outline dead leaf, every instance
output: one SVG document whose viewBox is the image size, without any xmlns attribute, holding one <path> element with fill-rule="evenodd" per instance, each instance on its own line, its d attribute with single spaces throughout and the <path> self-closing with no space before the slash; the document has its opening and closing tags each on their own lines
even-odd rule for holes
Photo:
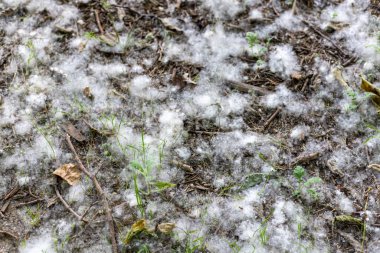
<svg viewBox="0 0 380 253">
<path fill-rule="evenodd" d="M 71 185 L 73 185 L 77 184 L 80 180 L 81 176 L 81 172 L 75 164 L 70 164 L 65 164 L 60 167 L 53 172 L 53 174 L 59 176 Z"/>
<path fill-rule="evenodd" d="M 362 248 L 360 243 L 354 238 L 354 236 L 348 233 L 343 232 L 338 230 L 337 232 L 343 237 L 354 247 L 356 253 L 357 252 L 362 252 L 361 248 Z"/>
<path fill-rule="evenodd" d="M 135 236 L 143 231 L 147 230 L 147 226 L 146 221 L 145 219 L 141 219 L 137 221 L 132 225 L 132 226 L 130 230 L 127 234 L 123 241 L 125 245 L 126 244 L 130 244 L 129 243 Z"/>
<path fill-rule="evenodd" d="M 180 33 L 182 33 L 182 30 L 176 26 L 172 19 L 168 18 L 160 18 L 160 20 L 165 27 L 166 29 Z"/>
<path fill-rule="evenodd" d="M 99 36 L 99 39 L 103 42 L 109 46 L 113 47 L 114 46 L 119 42 L 119 41 L 118 37 L 112 34 L 106 33 L 108 34 L 103 34 Z"/>
<path fill-rule="evenodd" d="M 302 78 L 303 77 L 301 72 L 299 72 L 295 71 L 297 72 L 292 72 L 291 74 L 291 78 L 297 80 L 301 80 Z"/>
<path fill-rule="evenodd" d="M 339 215 L 335 217 L 335 220 L 336 222 L 347 223 L 359 225 L 363 225 L 363 221 L 361 219 L 353 217 L 349 215 Z"/>
<path fill-rule="evenodd" d="M 361 78 L 362 82 L 361 83 L 361 89 L 372 94 L 372 101 L 378 106 L 380 106 L 380 89 L 376 87 L 372 84 L 366 80 L 362 77 Z"/>
<path fill-rule="evenodd" d="M 84 96 L 90 99 L 91 100 L 93 100 L 94 97 L 92 93 L 91 94 L 90 86 L 89 88 L 88 86 L 84 88 L 83 91 Z"/>
<path fill-rule="evenodd" d="M 158 225 L 158 230 L 163 233 L 167 233 L 165 234 L 171 233 L 174 228 L 175 228 L 175 224 L 173 223 L 162 223 Z"/>
<path fill-rule="evenodd" d="M 350 89 L 350 87 L 346 81 L 344 79 L 342 73 L 342 69 L 338 67 L 337 67 L 332 70 L 334 76 L 345 89 Z"/>
<path fill-rule="evenodd" d="M 368 165 L 368 168 L 372 169 L 378 172 L 380 172 L 380 165 L 378 164 L 372 164 Z"/>
<path fill-rule="evenodd" d="M 67 133 L 76 140 L 80 142 L 84 141 L 85 139 L 85 138 L 79 130 L 71 123 L 68 123 L 64 125 L 64 128 Z"/>
</svg>

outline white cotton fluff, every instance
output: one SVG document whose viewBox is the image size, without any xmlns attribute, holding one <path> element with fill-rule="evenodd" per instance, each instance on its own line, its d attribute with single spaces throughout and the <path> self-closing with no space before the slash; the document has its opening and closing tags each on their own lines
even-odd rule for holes
<svg viewBox="0 0 380 253">
<path fill-rule="evenodd" d="M 235 235 L 239 237 L 239 239 L 245 241 L 249 241 L 254 239 L 254 235 L 256 235 L 258 230 L 260 227 L 261 226 L 260 223 L 253 222 L 248 220 L 241 222 L 239 226 L 237 228 L 235 232 Z"/>
<path fill-rule="evenodd" d="M 299 115 L 307 113 L 310 108 L 310 107 L 306 102 L 302 102 L 297 95 L 292 92 L 284 85 L 280 85 L 277 87 L 275 92 L 263 97 L 261 101 L 266 107 L 271 108 L 283 107 L 286 109 L 285 111 L 295 115 Z"/>
<path fill-rule="evenodd" d="M 275 22 L 278 27 L 283 28 L 290 31 L 297 31 L 301 29 L 302 27 L 301 19 L 300 19 L 292 13 L 293 12 L 289 10 L 281 14 L 280 17 L 277 18 Z"/>
<path fill-rule="evenodd" d="M 15 129 L 16 134 L 21 135 L 25 135 L 30 133 L 32 129 L 33 125 L 27 120 L 20 120 L 22 121 L 18 121 L 14 126 L 14 131 Z"/>
<path fill-rule="evenodd" d="M 66 199 L 71 202 L 77 202 L 81 203 L 84 201 L 86 194 L 86 187 L 81 183 L 79 183 L 72 186 L 71 185 L 67 194 Z"/>
<path fill-rule="evenodd" d="M 163 111 L 159 118 L 160 126 L 160 139 L 163 140 L 170 145 L 174 143 L 181 135 L 183 130 L 183 121 L 179 113 L 172 111 L 166 110 L 164 111 Z"/>
<path fill-rule="evenodd" d="M 211 10 L 216 18 L 219 19 L 225 19 L 232 18 L 237 14 L 243 10 L 243 9 L 239 1 L 235 0 L 203 0 L 203 5 L 207 8 Z"/>
<path fill-rule="evenodd" d="M 299 125 L 299 126 L 294 127 L 291 132 L 290 135 L 291 138 L 294 139 L 298 140 L 302 140 L 306 137 L 307 137 L 310 131 L 310 127 L 308 126 L 303 125 Z"/>
<path fill-rule="evenodd" d="M 127 68 L 124 64 L 116 62 L 112 63 L 106 64 L 100 64 L 96 63 L 92 64 L 89 65 L 89 69 L 93 72 L 95 76 L 103 77 L 107 77 L 111 78 L 112 77 L 116 77 L 127 73 Z"/>
<path fill-rule="evenodd" d="M 40 109 L 45 106 L 46 101 L 47 97 L 45 94 L 41 93 L 39 94 L 31 94 L 26 97 L 26 101 L 31 108 L 36 109 Z"/>
<path fill-rule="evenodd" d="M 281 45 L 277 46 L 270 52 L 269 57 L 269 66 L 271 71 L 278 74 L 282 77 L 285 78 L 289 78 L 292 73 L 300 70 L 300 66 L 299 66 L 297 57 L 293 50 L 292 46 L 288 45 L 284 44 L 286 45 Z"/>
<path fill-rule="evenodd" d="M 189 148 L 185 147 L 182 147 L 175 149 L 175 151 L 182 160 L 186 160 L 190 158 L 191 154 L 191 150 Z"/>
<path fill-rule="evenodd" d="M 347 214 L 350 214 L 354 212 L 355 210 L 353 206 L 353 202 L 348 198 L 341 192 L 337 190 L 336 193 L 336 200 L 338 203 L 340 210 Z"/>
<path fill-rule="evenodd" d="M 33 236 L 27 240 L 25 245 L 21 245 L 18 250 L 19 250 L 19 253 L 32 253 L 51 252 L 55 252 L 53 239 L 50 234 L 50 233 L 46 232 L 42 234 L 37 236 Z"/>
<path fill-rule="evenodd" d="M 226 253 L 232 253 L 231 248 L 229 245 L 229 239 L 224 237 L 217 236 L 213 236 L 208 240 L 206 242 L 206 246 L 207 250 L 211 252 Z"/>
<path fill-rule="evenodd" d="M 252 20 L 260 20 L 264 18 L 263 13 L 257 9 L 252 9 L 249 14 L 249 19 Z"/>
<path fill-rule="evenodd" d="M 134 96 L 149 100 L 151 100 L 160 99 L 165 97 L 165 94 L 152 86 L 152 79 L 149 77 L 145 75 L 140 75 L 133 78 L 130 85 L 129 90 L 132 96 Z"/>
</svg>

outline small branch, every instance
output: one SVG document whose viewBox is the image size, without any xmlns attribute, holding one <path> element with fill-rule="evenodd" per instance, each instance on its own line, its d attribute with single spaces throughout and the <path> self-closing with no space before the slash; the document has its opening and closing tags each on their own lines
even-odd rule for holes
<svg viewBox="0 0 380 253">
<path fill-rule="evenodd" d="M 104 30 L 101 24 L 99 15 L 99 11 L 97 10 L 94 11 L 97 25 L 99 30 L 101 34 L 104 34 Z"/>
<path fill-rule="evenodd" d="M 322 32 L 316 28 L 315 27 L 313 24 L 305 20 L 302 20 L 302 22 L 308 26 L 310 28 L 316 33 L 322 37 L 330 42 L 341 54 L 346 55 L 346 54 L 335 42 Z"/>
<path fill-rule="evenodd" d="M 192 173 L 194 172 L 194 169 L 190 166 L 181 162 L 180 162 L 176 160 L 172 160 L 171 163 L 176 166 L 182 169 L 187 172 Z"/>
<path fill-rule="evenodd" d="M 292 10 L 292 14 L 295 15 L 297 8 L 296 4 L 297 6 L 297 0 L 293 0 Z"/>
<path fill-rule="evenodd" d="M 9 236 L 15 239 L 16 240 L 18 240 L 18 237 L 15 235 L 13 233 L 2 230 L 0 230 L 0 234 L 4 234 Z"/>
<path fill-rule="evenodd" d="M 98 193 L 101 197 L 106 214 L 108 226 L 109 226 L 109 231 L 111 239 L 112 247 L 112 252 L 114 253 L 118 253 L 118 249 L 117 244 L 115 228 L 113 221 L 112 212 L 105 194 L 95 175 L 92 175 L 86 168 L 83 164 L 76 151 L 71 141 L 70 137 L 67 133 L 66 135 L 66 139 L 69 146 L 71 150 L 74 155 L 76 160 L 79 165 L 79 167 L 82 171 L 85 174 L 91 179 Z"/>
<path fill-rule="evenodd" d="M 55 187 L 55 192 L 57 196 L 65 207 L 75 216 L 78 220 L 87 222 L 88 221 L 83 219 L 83 215 L 81 216 L 74 211 L 64 199 L 60 193 L 57 186 L 55 184 L 54 189 Z"/>
<path fill-rule="evenodd" d="M 263 129 L 267 128 L 277 115 L 280 113 L 281 109 L 282 108 L 277 108 L 277 109 L 270 117 L 265 123 L 263 127 L 265 128 Z"/>
<path fill-rule="evenodd" d="M 244 83 L 232 81 L 228 81 L 227 85 L 241 92 L 249 92 L 253 91 L 263 95 L 266 95 L 270 93 L 267 89 L 251 85 Z"/>
<path fill-rule="evenodd" d="M 18 208 L 23 206 L 28 205 L 29 205 L 37 203 L 41 201 L 43 201 L 43 199 L 34 199 L 34 200 L 23 203 L 18 204 L 13 207 Z"/>
</svg>

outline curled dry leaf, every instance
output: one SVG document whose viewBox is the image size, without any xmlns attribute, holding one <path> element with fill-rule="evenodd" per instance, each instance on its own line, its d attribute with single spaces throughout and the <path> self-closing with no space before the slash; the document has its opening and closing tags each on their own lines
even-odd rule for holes
<svg viewBox="0 0 380 253">
<path fill-rule="evenodd" d="M 79 182 L 79 181 L 81 177 L 81 172 L 78 167 L 74 164 L 70 164 L 72 163 L 68 164 L 65 164 L 60 167 L 53 172 L 53 174 L 59 176 L 71 185 L 74 185 Z"/>
<path fill-rule="evenodd" d="M 291 78 L 297 80 L 301 80 L 303 77 L 302 73 L 300 72 L 294 71 L 296 72 L 291 73 Z"/>
<path fill-rule="evenodd" d="M 343 77 L 342 70 L 341 68 L 337 67 L 333 69 L 332 72 L 334 76 L 345 89 L 350 89 L 350 87 Z"/>
<path fill-rule="evenodd" d="M 372 164 L 368 165 L 368 168 L 372 169 L 378 172 L 380 172 L 380 165 L 378 164 Z"/>
<path fill-rule="evenodd" d="M 71 123 L 68 123 L 64 125 L 64 128 L 67 133 L 76 140 L 80 142 L 84 141 L 85 139 L 85 138 L 81 132 Z"/>
<path fill-rule="evenodd" d="M 158 225 L 158 230 L 163 233 L 167 233 L 165 234 L 171 233 L 174 228 L 175 228 L 175 224 L 173 223 L 162 223 Z"/>
<path fill-rule="evenodd" d="M 130 230 L 127 234 L 123 241 L 124 244 L 129 244 L 130 242 L 135 236 L 143 231 L 147 230 L 147 224 L 145 219 L 141 219 L 137 221 L 132 225 L 132 226 Z"/>
<path fill-rule="evenodd" d="M 87 86 L 87 87 L 84 88 L 83 91 L 84 96 L 91 100 L 93 100 L 94 97 L 90 89 L 91 88 Z"/>
<path fill-rule="evenodd" d="M 361 77 L 362 80 L 361 85 L 361 89 L 367 92 L 371 93 L 372 97 L 371 98 L 374 103 L 379 107 L 380 105 L 380 89 L 376 87 L 368 81 Z"/>
</svg>

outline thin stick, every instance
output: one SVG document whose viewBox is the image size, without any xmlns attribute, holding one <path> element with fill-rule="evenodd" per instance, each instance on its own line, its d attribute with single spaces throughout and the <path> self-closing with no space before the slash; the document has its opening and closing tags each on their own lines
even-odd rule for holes
<svg viewBox="0 0 380 253">
<path fill-rule="evenodd" d="M 292 11 L 293 16 L 294 15 L 296 11 L 297 7 L 296 8 L 297 2 L 297 0 L 294 0 L 293 2 Z"/>
<path fill-rule="evenodd" d="M 338 51 L 344 55 L 346 55 L 346 53 L 331 39 L 322 32 L 318 30 L 318 29 L 313 26 L 315 25 L 305 20 L 302 20 L 303 24 L 304 23 L 315 32 L 319 35 L 321 36 L 330 42 Z"/>
<path fill-rule="evenodd" d="M 18 240 L 18 237 L 15 235 L 13 233 L 2 230 L 0 230 L 0 234 L 4 234 L 9 236 L 15 239 L 16 240 Z"/>
<path fill-rule="evenodd" d="M 99 15 L 99 11 L 97 10 L 93 11 L 95 12 L 95 16 L 97 24 L 98 27 L 101 34 L 104 34 L 104 30 L 101 24 Z"/>
<path fill-rule="evenodd" d="M 67 133 L 66 135 L 66 139 L 71 150 L 74 155 L 76 160 L 79 165 L 79 167 L 82 171 L 85 174 L 91 179 L 98 193 L 101 197 L 106 214 L 112 245 L 112 252 L 114 253 L 118 253 L 118 249 L 117 245 L 115 228 L 114 225 L 113 221 L 112 212 L 105 194 L 95 175 L 92 175 L 86 168 L 83 164 L 76 151 L 71 141 L 70 137 Z"/>
<path fill-rule="evenodd" d="M 281 108 L 277 108 L 277 109 L 270 117 L 266 122 L 263 127 L 265 128 L 269 126 L 269 125 L 279 113 L 281 110 Z"/>
<path fill-rule="evenodd" d="M 27 202 L 18 204 L 13 207 L 17 208 L 22 207 L 22 206 L 34 204 L 39 202 L 43 200 L 44 199 L 34 199 L 34 200 Z"/>
<path fill-rule="evenodd" d="M 64 199 L 60 193 L 57 187 L 58 186 L 54 186 L 55 190 L 55 192 L 57 196 L 65 207 L 78 219 L 81 220 L 84 219 L 72 209 Z"/>
</svg>

